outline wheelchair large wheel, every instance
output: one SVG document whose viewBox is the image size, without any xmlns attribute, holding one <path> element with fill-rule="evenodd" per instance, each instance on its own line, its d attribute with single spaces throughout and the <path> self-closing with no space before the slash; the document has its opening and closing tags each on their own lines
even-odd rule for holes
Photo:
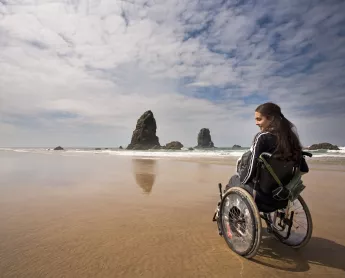
<svg viewBox="0 0 345 278">
<path fill-rule="evenodd" d="M 219 214 L 220 220 L 221 231 L 224 238 L 230 248 L 239 255 L 247 258 L 251 258 L 255 256 L 259 247 L 261 239 L 261 221 L 258 209 L 251 195 L 245 190 L 239 187 L 232 187 L 224 195 L 221 202 Z"/>
<path fill-rule="evenodd" d="M 304 247 L 309 241 L 312 235 L 313 227 L 312 219 L 311 214 L 307 205 L 301 195 L 293 202 L 289 202 L 288 207 L 288 212 L 290 217 L 292 212 L 294 212 L 292 224 L 290 234 L 287 239 L 282 239 L 282 237 L 286 237 L 288 228 L 287 226 L 284 230 L 275 230 L 280 236 L 276 236 L 282 243 L 291 247 L 298 249 Z M 278 212 L 272 212 L 271 214 L 271 218 L 274 222 L 274 214 Z M 280 220 L 276 219 L 276 222 Z"/>
</svg>

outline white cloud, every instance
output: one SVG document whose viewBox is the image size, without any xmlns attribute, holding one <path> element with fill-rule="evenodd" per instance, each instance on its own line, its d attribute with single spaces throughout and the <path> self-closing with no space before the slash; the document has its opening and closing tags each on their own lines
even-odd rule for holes
<svg viewBox="0 0 345 278">
<path fill-rule="evenodd" d="M 57 138 L 65 145 L 87 145 L 102 144 L 113 145 L 128 144 L 137 119 L 144 111 L 151 109 L 156 117 L 158 125 L 157 133 L 163 143 L 172 140 L 180 140 L 187 145 L 194 145 L 199 128 L 209 127 L 216 145 L 229 145 L 236 144 L 249 145 L 256 130 L 252 115 L 257 103 L 249 104 L 242 100 L 255 94 L 277 102 L 282 106 L 286 115 L 290 115 L 303 127 L 311 123 L 317 112 L 304 107 L 315 104 L 322 115 L 345 102 L 341 97 L 344 86 L 344 37 L 334 38 L 344 17 L 340 15 L 341 6 L 326 7 L 321 3 L 312 10 L 294 2 L 287 5 L 268 0 L 267 6 L 257 6 L 254 10 L 250 4 L 236 7 L 229 1 L 230 9 L 223 9 L 217 1 L 203 6 L 197 1 L 115 1 L 111 0 L 93 1 L 19 1 L 0 3 L 0 131 L 8 134 L 0 139 L 0 145 L 26 144 L 30 135 L 30 144 L 37 145 L 59 144 Z M 339 136 L 339 127 L 318 137 L 302 136 L 308 145 L 318 138 L 334 142 Z M 300 71 L 319 55 L 326 56 L 305 73 Z M 272 18 L 266 27 L 259 28 L 256 21 L 267 14 Z M 328 125 L 343 113 L 337 107 L 335 115 L 324 117 L 324 125 Z M 279 32 L 280 52 L 273 51 L 271 44 Z M 331 33 L 318 33 L 318 23 L 332 29 Z M 311 51 L 301 54 L 302 48 L 309 44 L 313 45 Z M 209 89 L 209 93 L 198 97 L 199 89 Z M 320 127 L 313 123 L 315 134 L 320 134 Z M 302 14 L 305 19 L 303 24 L 298 20 Z M 277 70 L 283 71 L 286 75 L 276 75 Z M 328 38 L 332 43 L 323 42 L 322 38 Z M 334 97 L 325 98 L 326 91 Z M 218 87 L 217 91 L 210 90 Z"/>
<path fill-rule="evenodd" d="M 211 85 L 210 83 L 206 82 L 195 82 L 193 83 L 187 84 L 187 87 L 207 87 Z"/>
</svg>

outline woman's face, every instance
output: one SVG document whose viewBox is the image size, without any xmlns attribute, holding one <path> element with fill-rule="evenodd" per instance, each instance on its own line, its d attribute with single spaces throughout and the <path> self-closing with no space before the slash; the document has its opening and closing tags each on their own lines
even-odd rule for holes
<svg viewBox="0 0 345 278">
<path fill-rule="evenodd" d="M 264 116 L 260 113 L 259 112 L 255 112 L 255 118 L 256 124 L 260 129 L 262 131 L 266 129 L 267 129 L 271 122 L 268 118 Z"/>
</svg>

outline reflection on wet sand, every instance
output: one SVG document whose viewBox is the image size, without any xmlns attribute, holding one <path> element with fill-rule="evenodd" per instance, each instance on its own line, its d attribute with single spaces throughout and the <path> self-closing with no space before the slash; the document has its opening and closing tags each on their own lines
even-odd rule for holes
<svg viewBox="0 0 345 278">
<path fill-rule="evenodd" d="M 137 184 L 142 188 L 144 194 L 150 194 L 155 181 L 156 173 L 156 160 L 152 159 L 133 159 L 133 170 Z"/>
</svg>

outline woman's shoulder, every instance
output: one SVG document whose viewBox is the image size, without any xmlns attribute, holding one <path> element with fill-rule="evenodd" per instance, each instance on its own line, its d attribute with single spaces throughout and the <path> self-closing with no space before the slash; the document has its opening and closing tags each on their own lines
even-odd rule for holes
<svg viewBox="0 0 345 278">
<path fill-rule="evenodd" d="M 273 134 L 273 133 L 265 131 L 261 131 L 257 133 L 253 141 L 253 143 L 251 147 L 251 151 L 252 151 L 256 148 L 258 148 L 268 152 L 268 151 L 272 151 L 272 148 L 275 148 L 277 141 L 276 135 Z"/>
<path fill-rule="evenodd" d="M 272 133 L 268 131 L 261 131 L 257 133 L 254 138 L 254 144 L 255 142 L 256 141 L 268 139 L 275 139 L 276 137 L 277 136 Z"/>
</svg>

